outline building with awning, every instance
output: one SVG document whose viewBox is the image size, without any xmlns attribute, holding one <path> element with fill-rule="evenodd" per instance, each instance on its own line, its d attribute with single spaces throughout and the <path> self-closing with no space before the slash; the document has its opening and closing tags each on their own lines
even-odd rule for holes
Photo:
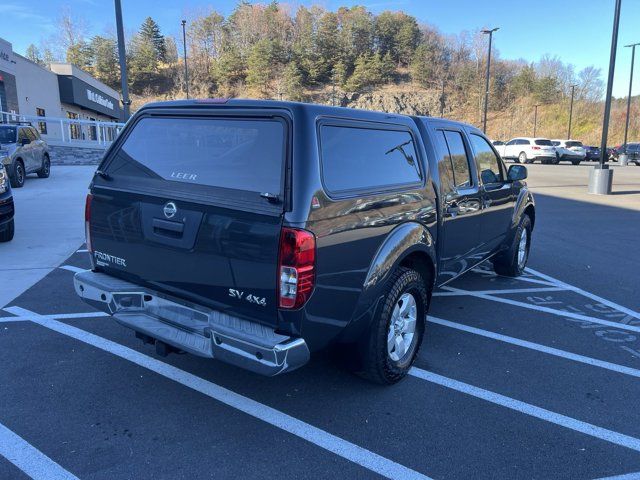
<svg viewBox="0 0 640 480">
<path fill-rule="evenodd" d="M 68 63 L 52 63 L 47 69 L 14 52 L 11 43 L 0 38 L 0 112 L 3 112 L 0 121 L 10 121 L 18 116 L 32 122 L 46 140 L 111 140 L 112 133 L 102 133 L 98 122 L 114 123 L 123 121 L 123 113 L 119 93 L 76 66 Z"/>
</svg>

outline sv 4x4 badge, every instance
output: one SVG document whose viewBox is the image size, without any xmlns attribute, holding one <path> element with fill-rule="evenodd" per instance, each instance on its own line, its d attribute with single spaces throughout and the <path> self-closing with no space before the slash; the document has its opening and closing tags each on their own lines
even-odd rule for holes
<svg viewBox="0 0 640 480">
<path fill-rule="evenodd" d="M 266 299 L 262 297 L 258 297 L 252 294 L 248 294 L 245 296 L 244 292 L 229 288 L 229 296 L 236 299 L 240 300 L 244 300 L 250 303 L 262 306 L 266 306 Z"/>
</svg>

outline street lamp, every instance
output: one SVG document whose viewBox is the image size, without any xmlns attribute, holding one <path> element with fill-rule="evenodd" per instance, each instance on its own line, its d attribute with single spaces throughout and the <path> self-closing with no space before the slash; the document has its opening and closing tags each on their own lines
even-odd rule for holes
<svg viewBox="0 0 640 480">
<path fill-rule="evenodd" d="M 124 121 L 128 120 L 130 112 L 130 101 L 128 91 L 128 89 L 125 43 L 124 39 L 121 4 L 120 0 L 115 0 L 115 9 L 119 60 L 121 77 L 122 99 Z"/>
<path fill-rule="evenodd" d="M 492 37 L 493 33 L 499 29 L 499 27 L 496 27 L 492 29 L 487 29 L 480 31 L 484 34 L 488 34 L 489 36 L 488 54 L 486 74 L 485 89 L 484 114 L 483 112 L 483 132 L 486 133 L 488 104 L 489 90 L 490 63 L 491 61 Z"/>
<path fill-rule="evenodd" d="M 611 194 L 613 177 L 613 170 L 604 162 L 607 154 L 607 142 L 613 83 L 620 16 L 621 4 L 621 0 L 616 0 L 613 23 L 610 58 L 607 85 L 603 123 L 600 151 L 600 161 L 590 173 L 588 189 L 588 193 L 595 194 Z"/>
<path fill-rule="evenodd" d="M 537 115 L 538 107 L 542 104 L 535 104 L 534 107 L 534 124 L 533 135 L 534 139 L 536 137 L 537 127 Z"/>
<path fill-rule="evenodd" d="M 189 99 L 189 87 L 188 74 L 187 57 L 186 34 L 186 29 L 185 31 L 186 24 L 186 20 L 183 19 L 181 22 L 183 34 L 183 44 L 184 62 L 185 78 L 185 82 L 186 98 Z"/>
<path fill-rule="evenodd" d="M 624 147 L 624 154 L 620 156 L 620 164 L 625 165 L 628 159 L 627 152 L 627 144 L 628 134 L 629 120 L 631 99 L 632 89 L 633 75 L 635 55 L 635 47 L 640 44 L 640 42 L 624 46 L 633 48 L 632 49 L 631 66 L 629 88 L 629 91 L 627 101 L 626 122 L 625 120 L 624 141 L 623 143 Z"/>
<path fill-rule="evenodd" d="M 568 141 L 571 137 L 572 117 L 573 108 L 574 96 L 574 95 L 576 84 L 570 86 L 571 90 L 570 110 L 569 123 L 568 128 L 567 139 Z"/>
</svg>

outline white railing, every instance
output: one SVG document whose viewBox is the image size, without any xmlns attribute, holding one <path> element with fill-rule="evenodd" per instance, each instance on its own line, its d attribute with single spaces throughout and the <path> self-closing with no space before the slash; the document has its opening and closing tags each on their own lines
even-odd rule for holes
<svg viewBox="0 0 640 480">
<path fill-rule="evenodd" d="M 48 141 L 89 146 L 105 146 L 111 143 L 117 136 L 123 127 L 124 123 L 76 119 L 56 117 L 45 117 L 33 115 L 27 115 L 10 112 L 0 111 L 0 123 L 5 123 L 28 122 L 38 130 L 43 138 Z"/>
</svg>

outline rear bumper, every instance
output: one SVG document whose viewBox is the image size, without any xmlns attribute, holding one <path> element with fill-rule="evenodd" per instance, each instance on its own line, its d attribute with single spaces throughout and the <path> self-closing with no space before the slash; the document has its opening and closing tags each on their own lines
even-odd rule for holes
<svg viewBox="0 0 640 480">
<path fill-rule="evenodd" d="M 272 376 L 296 369 L 308 362 L 310 355 L 306 342 L 302 339 L 279 334 L 270 328 L 197 305 L 169 298 L 156 292 L 102 273 L 87 270 L 76 274 L 74 278 L 74 286 L 77 294 L 88 304 L 111 315 L 123 325 L 180 349 L 199 356 L 218 359 L 262 375 Z"/>
</svg>

